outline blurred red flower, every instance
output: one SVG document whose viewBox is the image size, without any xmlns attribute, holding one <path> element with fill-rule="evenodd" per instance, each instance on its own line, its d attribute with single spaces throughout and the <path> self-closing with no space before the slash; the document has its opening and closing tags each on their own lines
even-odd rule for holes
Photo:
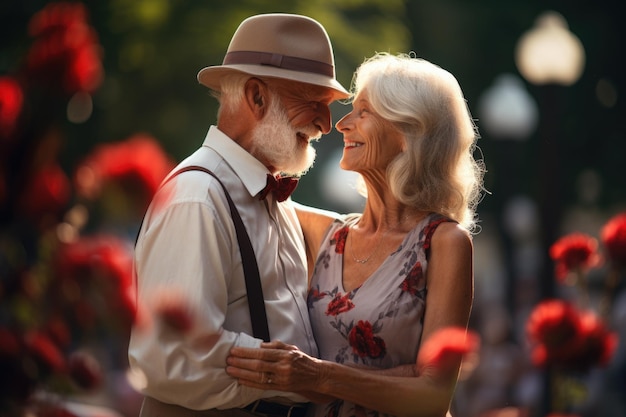
<svg viewBox="0 0 626 417">
<path fill-rule="evenodd" d="M 561 349 L 567 349 L 572 340 L 574 340 L 579 332 L 580 322 L 580 318 L 575 308 L 569 303 L 562 300 L 547 300 L 537 305 L 532 312 L 529 317 L 526 324 L 526 330 L 531 343 L 541 344 L 554 351 Z"/>
<path fill-rule="evenodd" d="M 437 331 L 426 340 L 420 348 L 417 363 L 420 370 L 426 367 L 432 367 L 440 370 L 449 370 L 460 363 L 461 359 L 467 355 L 475 353 L 480 349 L 480 338 L 476 332 L 460 327 L 447 327 Z"/>
<path fill-rule="evenodd" d="M 0 327 L 0 359 L 13 359 L 17 357 L 20 350 L 20 346 L 19 341 L 16 335 L 12 331 L 5 327 Z"/>
<path fill-rule="evenodd" d="M 94 199 L 99 196 L 106 183 L 111 181 L 119 183 L 128 190 L 130 195 L 141 195 L 146 206 L 158 188 L 161 182 L 174 166 L 173 162 L 165 153 L 154 138 L 145 134 L 137 134 L 122 142 L 101 145 L 81 163 L 76 172 L 75 181 L 78 194 L 88 199 Z"/>
<path fill-rule="evenodd" d="M 132 249 L 128 247 L 126 242 L 114 236 L 98 235 L 99 236 L 83 237 L 73 242 L 61 245 L 56 256 L 55 267 L 55 275 L 59 279 L 60 289 L 70 302 L 75 302 L 76 308 L 82 308 L 80 301 L 87 294 L 98 298 L 102 302 L 102 306 L 110 315 L 121 319 L 126 324 L 132 323 L 136 312 L 132 280 Z"/>
<path fill-rule="evenodd" d="M 64 92 L 71 94 L 78 91 L 93 92 L 99 87 L 103 79 L 104 72 L 101 61 L 101 47 L 98 42 L 97 32 L 87 23 L 87 11 L 84 5 L 78 2 L 55 2 L 49 4 L 34 15 L 29 23 L 29 33 L 35 40 L 26 58 L 26 70 L 31 80 L 41 83 L 50 88 L 54 89 L 61 87 Z"/>
<path fill-rule="evenodd" d="M 0 79 L 0 139 L 5 139 L 11 136 L 14 132 L 21 112 L 24 99 L 23 92 L 18 82 L 13 77 L 3 76 Z"/>
<path fill-rule="evenodd" d="M 598 253 L 598 240 L 586 234 L 580 233 L 572 233 L 561 238 L 554 243 L 550 248 L 550 256 L 556 263 L 556 278 L 563 282 L 567 276 L 569 272 L 584 271 L 598 265 L 601 259 Z"/>
<path fill-rule="evenodd" d="M 34 219 L 40 218 L 46 214 L 59 214 L 68 202 L 71 195 L 71 187 L 69 179 L 61 167 L 55 163 L 50 163 L 40 169 L 35 173 L 22 191 L 20 201 L 20 208 L 22 213 Z"/>
<path fill-rule="evenodd" d="M 71 343 L 71 332 L 67 324 L 61 316 L 55 316 L 57 317 L 50 318 L 45 325 L 44 329 L 46 333 L 59 347 L 64 348 L 68 348 Z"/>
<path fill-rule="evenodd" d="M 603 227 L 601 231 L 601 239 L 602 243 L 606 249 L 609 259 L 618 265 L 622 266 L 626 266 L 626 213 L 622 213 L 610 219 Z"/>
<path fill-rule="evenodd" d="M 35 360 L 41 371 L 46 373 L 51 372 L 57 373 L 62 372 L 66 369 L 66 361 L 59 347 L 45 334 L 39 331 L 34 330 L 27 332 L 24 336 L 24 341 L 26 350 Z"/>
<path fill-rule="evenodd" d="M 102 370 L 98 361 L 90 354 L 84 351 L 76 351 L 71 354 L 68 360 L 69 373 L 75 383 L 80 387 L 86 390 L 92 390 L 101 386 L 103 379 Z"/>
<path fill-rule="evenodd" d="M 169 289 L 157 292 L 152 303 L 155 306 L 154 311 L 155 317 L 175 331 L 182 333 L 186 333 L 190 331 L 194 324 L 193 316 L 188 303 L 183 296 L 174 291 Z"/>
<path fill-rule="evenodd" d="M 586 311 L 581 313 L 581 320 L 580 333 L 577 344 L 572 355 L 574 361 L 571 366 L 579 368 L 587 369 L 593 366 L 605 366 L 610 362 L 617 347 L 618 339 L 617 334 L 608 330 L 604 322 L 593 311 Z"/>
<path fill-rule="evenodd" d="M 537 305 L 528 318 L 526 329 L 532 348 L 532 361 L 536 366 L 554 365 L 560 368 L 578 371 L 585 371 L 594 366 L 604 366 L 610 361 L 617 345 L 617 336 L 608 330 L 600 318 L 592 311 L 580 311 L 568 302 L 560 300 L 548 300 Z"/>
</svg>

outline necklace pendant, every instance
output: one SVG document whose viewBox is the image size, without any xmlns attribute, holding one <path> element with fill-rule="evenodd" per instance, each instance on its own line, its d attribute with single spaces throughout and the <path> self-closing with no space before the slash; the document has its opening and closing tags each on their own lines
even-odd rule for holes
<svg viewBox="0 0 626 417">
<path fill-rule="evenodd" d="M 360 264 L 364 264 L 368 262 L 370 260 L 368 259 L 358 259 L 354 258 L 354 261 Z"/>
</svg>

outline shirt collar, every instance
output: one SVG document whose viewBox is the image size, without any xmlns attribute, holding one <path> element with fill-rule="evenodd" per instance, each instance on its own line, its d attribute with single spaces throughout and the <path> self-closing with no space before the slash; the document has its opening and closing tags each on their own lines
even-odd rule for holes
<svg viewBox="0 0 626 417">
<path fill-rule="evenodd" d="M 266 186 L 267 174 L 271 174 L 269 170 L 259 161 L 232 139 L 215 126 L 211 126 L 202 145 L 214 150 L 224 159 L 240 179 L 251 196 L 255 196 Z"/>
</svg>

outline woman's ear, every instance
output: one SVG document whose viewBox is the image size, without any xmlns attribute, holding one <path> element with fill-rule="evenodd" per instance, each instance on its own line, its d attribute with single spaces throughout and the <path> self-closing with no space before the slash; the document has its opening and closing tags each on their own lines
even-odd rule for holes
<svg viewBox="0 0 626 417">
<path fill-rule="evenodd" d="M 250 78 L 246 83 L 244 87 L 244 101 L 257 120 L 261 120 L 264 116 L 267 110 L 269 91 L 266 84 L 258 78 Z"/>
</svg>

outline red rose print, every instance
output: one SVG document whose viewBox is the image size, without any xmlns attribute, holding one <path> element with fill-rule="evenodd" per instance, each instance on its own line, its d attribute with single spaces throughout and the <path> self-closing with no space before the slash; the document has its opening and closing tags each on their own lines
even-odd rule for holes
<svg viewBox="0 0 626 417">
<path fill-rule="evenodd" d="M 355 354 L 362 358 L 368 357 L 374 359 L 384 357 L 386 353 L 386 345 L 383 339 L 377 336 L 374 336 L 372 324 L 368 321 L 359 321 L 351 330 L 349 334 L 349 342 Z"/>
<path fill-rule="evenodd" d="M 424 241 L 423 247 L 427 254 L 429 252 L 432 236 L 437 227 L 443 222 L 447 221 L 447 219 L 445 218 L 438 218 L 433 221 L 427 225 L 424 229 L 425 240 Z"/>
<path fill-rule="evenodd" d="M 353 302 L 352 302 L 349 294 L 342 296 L 340 292 L 329 303 L 325 314 L 331 316 L 336 316 L 341 313 L 351 310 L 354 306 Z"/>
<path fill-rule="evenodd" d="M 410 293 L 412 295 L 416 295 L 423 287 L 423 271 L 420 262 L 417 262 L 413 267 L 407 276 L 405 280 L 401 283 L 400 287 L 402 291 Z"/>
<path fill-rule="evenodd" d="M 347 240 L 348 231 L 349 229 L 347 225 L 346 227 L 339 229 L 334 235 L 331 240 L 331 245 L 336 245 L 335 252 L 339 254 L 343 254 L 345 249 L 345 245 Z"/>
</svg>

